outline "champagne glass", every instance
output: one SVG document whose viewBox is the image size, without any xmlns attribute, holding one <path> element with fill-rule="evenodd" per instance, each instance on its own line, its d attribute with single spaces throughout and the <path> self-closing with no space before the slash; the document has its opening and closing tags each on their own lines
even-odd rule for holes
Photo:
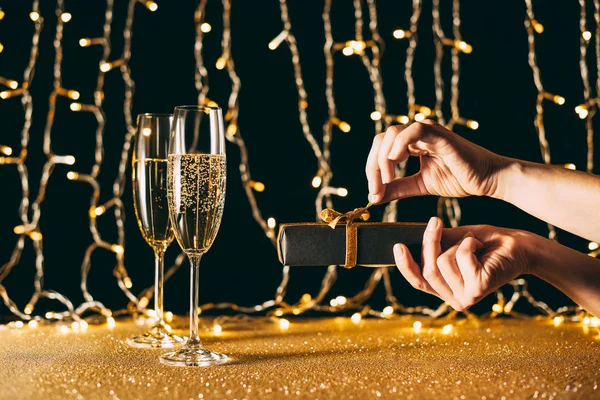
<svg viewBox="0 0 600 400">
<path fill-rule="evenodd" d="M 141 232 L 145 240 L 154 249 L 155 259 L 154 310 L 157 322 L 149 331 L 141 335 L 127 338 L 127 343 L 131 346 L 141 348 L 170 348 L 183 343 L 185 338 L 172 334 L 170 326 L 163 320 L 163 293 L 164 255 L 167 248 L 173 240 L 173 234 L 169 218 L 167 196 L 167 154 L 171 125 L 173 117 L 169 114 L 140 114 L 137 119 L 137 128 L 132 159 L 133 181 L 133 194 L 136 218 Z"/>
<path fill-rule="evenodd" d="M 189 258 L 191 266 L 190 277 L 190 328 L 189 339 L 181 349 L 162 355 L 159 360 L 165 364 L 179 366 L 207 366 L 225 363 L 229 360 L 227 356 L 207 350 L 203 346 L 198 334 L 198 283 L 199 265 L 201 258 L 210 248 L 217 234 L 221 221 L 225 200 L 226 178 L 225 135 L 221 108 L 215 107 L 183 106 L 175 108 L 168 153 L 167 191 L 169 211 L 172 227 L 178 243 Z"/>
</svg>

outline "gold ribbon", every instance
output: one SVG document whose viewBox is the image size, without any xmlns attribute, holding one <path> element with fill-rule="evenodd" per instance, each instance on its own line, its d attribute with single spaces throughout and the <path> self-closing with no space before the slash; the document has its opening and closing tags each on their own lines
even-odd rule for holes
<svg viewBox="0 0 600 400">
<path fill-rule="evenodd" d="M 346 255 L 344 267 L 347 268 L 352 268 L 356 266 L 357 258 L 357 227 L 354 223 L 355 220 L 367 221 L 370 217 L 368 209 L 371 205 L 369 202 L 366 207 L 356 208 L 353 210 L 345 213 L 341 213 L 330 208 L 324 209 L 319 217 L 333 229 L 339 224 L 345 222 L 346 226 Z"/>
</svg>

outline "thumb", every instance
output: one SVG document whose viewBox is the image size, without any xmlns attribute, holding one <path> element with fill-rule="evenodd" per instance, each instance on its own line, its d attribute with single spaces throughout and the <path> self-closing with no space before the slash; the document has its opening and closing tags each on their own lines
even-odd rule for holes
<svg viewBox="0 0 600 400">
<path fill-rule="evenodd" d="M 386 186 L 384 196 L 378 203 L 388 202 L 393 200 L 406 198 L 409 197 L 421 196 L 429 194 L 423 184 L 420 171 L 414 175 L 395 179 Z"/>
</svg>

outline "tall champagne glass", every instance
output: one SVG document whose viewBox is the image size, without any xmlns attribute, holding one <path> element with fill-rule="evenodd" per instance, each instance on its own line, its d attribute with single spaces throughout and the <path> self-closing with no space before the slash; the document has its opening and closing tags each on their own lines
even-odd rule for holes
<svg viewBox="0 0 600 400">
<path fill-rule="evenodd" d="M 185 341 L 185 338 L 172 334 L 169 325 L 163 320 L 163 291 L 164 255 L 167 248 L 174 238 L 169 218 L 167 195 L 167 153 L 172 119 L 172 115 L 166 114 L 142 114 L 138 116 L 132 163 L 133 177 L 133 194 L 136 218 L 141 232 L 147 243 L 153 248 L 155 256 L 155 276 L 154 309 L 157 322 L 149 331 L 141 335 L 127 338 L 127 343 L 133 347 L 148 348 L 170 348 Z"/>
<path fill-rule="evenodd" d="M 198 287 L 199 265 L 201 258 L 210 248 L 217 234 L 221 221 L 224 206 L 226 182 L 225 134 L 221 109 L 216 107 L 182 106 L 175 108 L 168 153 L 167 191 L 168 197 L 169 213 L 173 230 L 178 243 L 189 258 L 191 266 L 190 279 L 190 328 L 189 339 L 180 350 L 165 354 L 160 357 L 161 363 L 179 366 L 207 366 L 224 363 L 229 360 L 227 356 L 207 350 L 203 346 L 198 334 Z"/>
</svg>

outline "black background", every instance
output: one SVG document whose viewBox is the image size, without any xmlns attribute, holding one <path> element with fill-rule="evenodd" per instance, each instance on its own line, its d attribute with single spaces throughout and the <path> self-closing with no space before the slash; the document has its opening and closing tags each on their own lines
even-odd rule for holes
<svg viewBox="0 0 600 400">
<path fill-rule="evenodd" d="M 256 194 L 262 215 L 286 222 L 314 220 L 314 199 L 318 191 L 310 186 L 317 167 L 316 158 L 301 133 L 290 53 L 285 44 L 271 52 L 266 44 L 282 30 L 278 1 L 232 1 L 232 52 L 242 83 L 240 102 L 240 129 L 248 147 L 253 178 L 266 184 L 266 191 Z M 541 158 L 534 125 L 536 92 L 527 58 L 524 2 L 462 2 L 463 39 L 474 46 L 473 54 L 461 56 L 462 70 L 460 100 L 462 115 L 480 122 L 477 132 L 457 127 L 457 133 L 500 154 L 540 162 Z M 95 119 L 90 113 L 70 113 L 67 100 L 60 98 L 52 134 L 52 147 L 57 154 L 74 154 L 78 160 L 73 167 L 58 165 L 50 180 L 40 223 L 44 235 L 45 287 L 66 294 L 76 305 L 83 300 L 79 287 L 81 263 L 86 246 L 92 242 L 87 216 L 91 188 L 86 184 L 66 180 L 66 171 L 88 172 L 93 162 Z M 272 298 L 282 274 L 275 250 L 254 221 L 237 172 L 239 153 L 236 145 L 228 144 L 228 180 L 226 209 L 218 238 L 201 264 L 201 303 L 227 301 L 250 305 Z M 144 112 L 171 112 L 175 105 L 195 103 L 194 70 L 194 11 L 197 1 L 162 1 L 154 14 L 139 4 L 135 14 L 131 66 L 136 85 L 133 114 Z M 546 91 L 563 95 L 568 101 L 561 107 L 545 101 L 547 134 L 554 164 L 575 163 L 580 170 L 585 166 L 586 144 L 584 125 L 572 109 L 584 99 L 579 66 L 579 3 L 533 1 L 537 19 L 545 25 L 545 33 L 536 36 L 538 58 Z M 336 209 L 345 210 L 365 204 L 367 193 L 364 165 L 375 129 L 369 115 L 373 108 L 373 94 L 366 70 L 357 57 L 347 57 L 335 54 L 335 92 L 340 118 L 352 124 L 349 134 L 334 130 L 332 149 L 333 185 L 349 188 L 349 197 L 335 200 Z M 288 0 L 293 32 L 297 37 L 309 101 L 308 115 L 313 134 L 319 139 L 326 119 L 324 41 L 321 1 Z M 82 103 L 92 103 L 101 47 L 79 48 L 79 37 L 101 37 L 105 2 L 66 0 L 66 10 L 74 16 L 64 29 L 63 87 L 80 90 Z M 389 113 L 406 114 L 405 53 L 407 41 L 395 41 L 390 33 L 397 28 L 409 29 L 411 1 L 378 0 L 379 30 L 386 43 L 381 67 Z M 41 13 L 45 20 L 35 78 L 32 87 L 34 110 L 28 160 L 32 197 L 36 195 L 43 162 L 42 137 L 52 84 L 53 40 L 56 19 L 53 1 L 42 1 Z M 28 17 L 32 4 L 19 0 L 0 0 L 6 16 L 0 23 L 0 41 L 6 46 L 0 57 L 0 75 L 20 80 L 28 60 L 33 24 Z M 106 103 L 105 160 L 100 177 L 103 192 L 101 204 L 111 196 L 125 130 L 122 105 L 124 84 L 117 69 L 106 74 Z M 546 236 L 546 224 L 507 204 L 487 198 L 462 198 L 463 224 L 483 223 L 526 229 Z M 1 166 L 0 171 L 0 264 L 8 261 L 17 238 L 12 229 L 20 223 L 17 213 L 21 194 L 16 166 Z M 126 264 L 134 283 L 134 294 L 151 284 L 153 279 L 152 253 L 136 227 L 129 183 L 124 198 L 127 207 Z M 433 43 L 431 28 L 431 1 L 425 0 L 419 31 L 419 42 L 414 69 L 417 103 L 434 106 Z M 210 98 L 225 105 L 231 88 L 225 71 L 217 71 L 213 65 L 221 53 L 222 7 L 219 1 L 208 1 L 207 19 L 214 29 L 205 36 L 205 61 L 210 73 Z M 112 275 L 115 254 L 98 249 L 93 256 L 89 284 L 90 293 L 110 308 L 123 308 L 127 302 Z M 29 240 L 20 263 L 3 282 L 12 298 L 23 308 L 33 291 L 34 253 Z M 18 98 L 0 101 L 0 142 L 18 151 L 23 114 Z M 316 293 L 326 268 L 292 268 L 288 300 L 294 303 L 302 293 Z M 351 1 L 335 1 L 332 11 L 334 39 L 339 42 L 354 39 L 353 7 Z M 183 314 L 187 309 L 188 271 L 185 265 L 166 285 L 166 308 Z M 436 210 L 436 198 L 414 198 L 399 202 L 398 218 L 402 221 L 426 221 Z M 350 295 L 361 289 L 372 269 L 357 268 L 350 271 L 342 270 L 331 293 Z M 439 300 L 415 291 L 393 270 L 395 294 L 405 304 L 439 304 Z M 127 1 L 116 1 L 112 35 L 112 60 L 120 56 Z M 531 293 L 555 307 L 570 301 L 551 286 L 532 279 Z M 97 219 L 104 239 L 112 243 L 117 235 L 111 212 Z M 584 252 L 587 242 L 559 230 L 559 241 Z M 443 1 L 441 13 L 444 30 L 451 38 L 451 1 Z M 383 289 L 379 286 L 371 302 L 377 307 L 383 304 Z M 60 306 L 43 299 L 35 313 Z M 593 82 L 596 76 L 592 38 L 589 57 Z M 168 266 L 179 249 L 175 242 L 166 254 Z M 449 86 L 449 50 L 444 60 L 444 78 Z M 408 167 L 411 173 L 418 169 L 418 162 L 413 159 Z M 379 218 L 384 207 L 376 207 L 372 213 Z M 489 307 L 490 298 L 479 309 Z M 0 315 L 9 311 L 1 305 Z"/>
</svg>

